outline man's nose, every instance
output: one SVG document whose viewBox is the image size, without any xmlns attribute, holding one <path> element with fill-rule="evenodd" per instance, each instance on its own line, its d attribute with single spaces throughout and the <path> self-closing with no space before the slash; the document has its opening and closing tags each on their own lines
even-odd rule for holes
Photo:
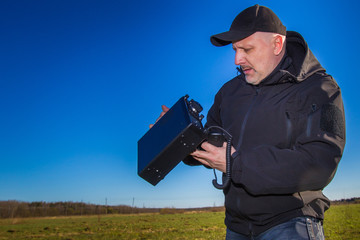
<svg viewBox="0 0 360 240">
<path fill-rule="evenodd" d="M 244 51 L 238 50 L 237 52 L 236 50 L 235 57 L 235 65 L 245 65 L 246 61 L 246 60 L 245 56 Z"/>
</svg>

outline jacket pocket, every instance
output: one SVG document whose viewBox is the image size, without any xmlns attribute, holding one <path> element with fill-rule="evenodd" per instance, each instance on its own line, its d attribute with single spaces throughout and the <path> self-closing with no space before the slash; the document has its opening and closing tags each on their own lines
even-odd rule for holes
<svg viewBox="0 0 360 240">
<path fill-rule="evenodd" d="M 293 125 L 291 120 L 291 116 L 290 112 L 287 111 L 286 114 L 286 138 L 287 146 L 289 149 L 292 145 L 292 131 Z"/>
<path fill-rule="evenodd" d="M 313 103 L 311 107 L 311 111 L 307 118 L 306 137 L 310 137 L 313 123 L 312 124 L 313 120 L 313 117 L 317 109 L 317 104 Z"/>
</svg>

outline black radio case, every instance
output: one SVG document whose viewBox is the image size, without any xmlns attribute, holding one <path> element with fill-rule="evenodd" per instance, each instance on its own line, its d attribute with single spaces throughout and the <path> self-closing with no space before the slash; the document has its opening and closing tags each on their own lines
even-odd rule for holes
<svg viewBox="0 0 360 240">
<path fill-rule="evenodd" d="M 198 114 L 202 111 L 202 107 L 196 102 L 192 100 L 188 102 L 188 95 L 180 98 L 169 110 L 152 128 L 148 130 L 144 136 L 139 139 L 138 144 L 138 175 L 150 183 L 155 186 L 174 168 L 192 152 L 196 150 L 197 146 L 205 139 L 204 129 L 201 121 L 203 116 Z"/>
</svg>

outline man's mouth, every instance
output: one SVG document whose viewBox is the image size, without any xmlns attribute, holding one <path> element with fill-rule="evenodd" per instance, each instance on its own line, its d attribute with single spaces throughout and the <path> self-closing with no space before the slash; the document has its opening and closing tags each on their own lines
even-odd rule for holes
<svg viewBox="0 0 360 240">
<path fill-rule="evenodd" d="M 242 66 L 241 68 L 244 73 L 245 74 L 249 74 L 251 71 L 252 70 L 254 69 L 248 66 Z"/>
</svg>

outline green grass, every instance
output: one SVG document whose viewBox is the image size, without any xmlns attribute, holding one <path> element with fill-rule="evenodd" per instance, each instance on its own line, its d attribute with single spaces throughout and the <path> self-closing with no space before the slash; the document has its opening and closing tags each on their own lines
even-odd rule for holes
<svg viewBox="0 0 360 240">
<path fill-rule="evenodd" d="M 360 204 L 343 204 L 341 205 L 332 205 L 325 215 L 324 228 L 325 238 L 331 240 L 351 240 L 360 239 Z"/>
<path fill-rule="evenodd" d="M 115 239 L 193 239 L 225 239 L 224 212 L 196 212 L 194 213 L 160 214 L 124 215 L 111 215 L 72 217 L 34 218 L 4 219 L 0 219 L 0 240 L 11 239 L 56 239 L 69 240 L 92 239 L 104 239 L 108 240 Z M 335 240 L 360 239 L 360 204 L 351 204 L 349 205 L 334 205 L 326 213 L 326 218 L 324 225 L 326 239 Z"/>
<path fill-rule="evenodd" d="M 65 239 L 69 240 L 86 239 L 181 239 L 223 239 L 225 235 L 225 227 L 223 223 L 224 216 L 224 212 L 204 212 L 202 213 L 164 214 L 165 215 L 155 214 L 133 215 L 107 215 L 97 216 L 75 217 L 39 218 L 28 219 L 24 218 L 20 219 L 7 219 L 0 220 L 0 239 Z"/>
</svg>

